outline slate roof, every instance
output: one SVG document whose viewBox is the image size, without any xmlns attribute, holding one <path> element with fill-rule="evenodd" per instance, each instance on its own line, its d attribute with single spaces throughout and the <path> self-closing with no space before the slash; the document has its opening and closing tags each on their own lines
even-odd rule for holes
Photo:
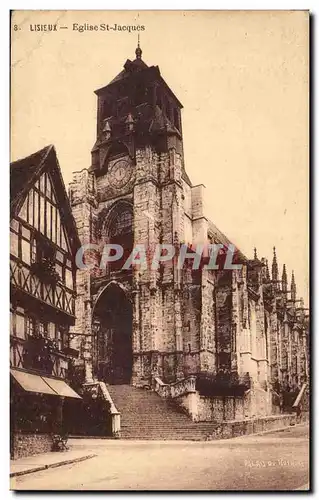
<svg viewBox="0 0 319 500">
<path fill-rule="evenodd" d="M 217 242 L 226 246 L 230 245 L 230 244 L 234 245 L 235 249 L 238 253 L 240 260 L 248 261 L 247 257 L 231 242 L 225 234 L 221 232 L 213 222 L 209 220 L 208 223 L 208 232 L 214 236 L 216 238 Z"/>
<path fill-rule="evenodd" d="M 33 177 L 37 177 L 37 173 L 40 171 L 45 159 L 49 152 L 51 146 L 47 146 L 42 149 L 36 152 L 25 158 L 15 161 L 10 164 L 11 169 L 10 174 L 10 197 L 11 199 L 10 204 L 14 209 L 14 206 L 17 202 L 24 189 L 29 182 Z"/>
<path fill-rule="evenodd" d="M 10 164 L 10 208 L 11 216 L 17 214 L 21 207 L 27 193 L 41 175 L 43 171 L 50 171 L 51 176 L 54 187 L 61 218 L 67 230 L 71 245 L 74 252 L 79 248 L 80 244 L 75 222 L 73 217 L 69 200 L 58 161 L 54 145 L 50 145 L 22 159 L 15 161 Z"/>
<path fill-rule="evenodd" d="M 131 75 L 134 72 L 143 70 L 148 68 L 148 65 L 141 59 L 136 59 L 132 61 L 128 59 L 124 65 L 124 69 L 109 83 L 109 85 L 124 79 Z"/>
</svg>

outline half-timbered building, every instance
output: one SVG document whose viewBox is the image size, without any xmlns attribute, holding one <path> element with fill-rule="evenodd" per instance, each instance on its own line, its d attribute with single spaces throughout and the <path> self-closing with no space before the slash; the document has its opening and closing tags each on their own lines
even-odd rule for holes
<svg viewBox="0 0 319 500">
<path fill-rule="evenodd" d="M 76 351 L 69 348 L 69 329 L 75 320 L 75 277 L 74 256 L 79 244 L 77 233 L 54 147 L 48 146 L 32 155 L 11 164 L 10 247 L 11 314 L 10 351 L 11 389 L 11 455 L 16 456 L 50 449 L 52 442 L 49 434 L 62 431 L 62 406 L 64 398 L 80 398 L 67 382 L 70 359 L 76 355 Z"/>
</svg>

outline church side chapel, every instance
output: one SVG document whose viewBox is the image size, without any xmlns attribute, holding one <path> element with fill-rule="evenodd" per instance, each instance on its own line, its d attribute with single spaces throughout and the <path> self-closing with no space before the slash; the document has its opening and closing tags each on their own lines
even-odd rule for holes
<svg viewBox="0 0 319 500">
<path fill-rule="evenodd" d="M 202 437 L 209 434 L 211 427 L 204 427 L 200 424 L 263 417 L 290 411 L 297 396 L 306 394 L 309 377 L 308 314 L 298 294 L 293 274 L 289 284 L 285 265 L 280 272 L 275 249 L 270 273 L 267 259 L 258 257 L 256 249 L 251 260 L 237 250 L 236 261 L 242 265 L 240 269 L 193 269 L 187 265 L 179 269 L 176 258 L 155 270 L 150 267 L 122 269 L 123 264 L 135 245 L 143 244 L 150 250 L 157 244 L 169 244 L 178 249 L 185 243 L 191 252 L 196 244 L 221 244 L 227 247 L 232 243 L 210 220 L 205 208 L 205 186 L 192 184 L 185 167 L 181 113 L 182 105 L 162 76 L 158 66 L 149 66 L 142 60 L 142 50 L 138 44 L 135 60 L 126 60 L 123 70 L 106 86 L 97 90 L 97 134 L 90 168 L 75 173 L 68 193 L 81 244 L 96 243 L 101 251 L 90 251 L 90 260 L 95 267 L 77 271 L 76 323 L 72 330 L 72 345 L 81 352 L 76 364 L 82 373 L 86 389 L 102 391 L 117 419 L 113 432 L 125 437 L 158 436 L 181 436 L 167 428 L 167 418 L 173 429 L 186 428 L 184 438 L 202 430 Z M 122 259 L 100 268 L 101 252 L 105 243 L 116 243 L 124 248 Z M 123 424 L 120 432 L 119 413 Z"/>
</svg>

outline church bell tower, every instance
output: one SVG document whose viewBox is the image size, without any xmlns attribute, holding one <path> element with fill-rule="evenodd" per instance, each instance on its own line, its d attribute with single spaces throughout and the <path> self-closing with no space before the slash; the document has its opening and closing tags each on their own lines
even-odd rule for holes
<svg viewBox="0 0 319 500">
<path fill-rule="evenodd" d="M 97 177 L 105 174 L 109 169 L 113 157 L 126 153 L 128 157 L 127 162 L 136 163 L 136 153 L 138 149 L 150 147 L 158 154 L 166 153 L 172 148 L 182 155 L 181 104 L 161 76 L 158 66 L 147 66 L 142 59 L 142 51 L 139 44 L 135 51 L 136 57 L 133 61 L 128 59 L 125 63 L 122 71 L 106 86 L 95 91 L 98 98 L 97 121 L 97 139 L 92 151 L 92 165 L 91 169 Z M 128 176 L 123 162 L 113 174 L 118 184 L 122 184 Z"/>
<path fill-rule="evenodd" d="M 142 51 L 138 42 L 135 52 L 135 59 L 126 61 L 122 70 L 109 84 L 95 91 L 97 98 L 97 136 L 92 151 L 92 163 L 86 175 L 87 186 L 81 190 L 75 184 L 71 185 L 71 199 L 73 207 L 81 202 L 90 221 L 87 233 L 95 244 L 118 243 L 124 247 L 124 258 L 135 248 L 143 244 L 148 259 L 157 244 L 169 244 L 177 246 L 184 242 L 184 202 L 183 185 L 192 187 L 184 168 L 181 115 L 182 105 L 162 77 L 158 66 L 148 66 L 142 59 Z M 118 263 L 90 274 L 91 325 L 98 324 L 92 348 L 93 372 L 108 382 L 117 371 L 121 382 L 121 370 L 125 372 L 124 381 L 137 385 L 150 384 L 157 375 L 170 382 L 183 377 L 183 352 L 181 298 L 181 279 L 174 260 L 158 269 L 152 269 L 149 259 L 147 267 L 135 266 L 128 270 L 121 269 Z M 122 295 L 130 302 L 131 312 L 125 325 L 110 319 L 113 313 L 106 301 L 106 296 L 117 294 L 116 287 L 120 288 Z M 116 335 L 123 350 L 114 355 Z M 74 216 L 79 218 L 84 211 L 76 210 Z M 131 362 L 123 361 L 124 356 L 131 357 Z M 123 348 L 124 337 L 128 345 Z"/>
</svg>

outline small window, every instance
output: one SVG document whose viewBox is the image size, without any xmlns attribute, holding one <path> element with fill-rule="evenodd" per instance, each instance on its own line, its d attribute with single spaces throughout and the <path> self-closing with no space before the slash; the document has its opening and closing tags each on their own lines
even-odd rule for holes
<svg viewBox="0 0 319 500">
<path fill-rule="evenodd" d="M 64 254 L 62 252 L 58 251 L 56 253 L 56 260 L 62 263 L 64 262 Z"/>
<path fill-rule="evenodd" d="M 48 336 L 48 324 L 45 322 L 41 322 L 40 320 L 38 327 L 39 336 L 43 338 Z"/>
<path fill-rule="evenodd" d="M 19 229 L 19 223 L 16 219 L 12 219 L 10 222 L 10 226 L 13 231 L 18 233 Z"/>
<path fill-rule="evenodd" d="M 22 238 L 21 243 L 22 257 L 22 261 L 29 265 L 30 265 L 30 242 L 23 239 Z"/>
<path fill-rule="evenodd" d="M 20 256 L 19 255 L 19 239 L 18 234 L 17 234 L 11 230 L 10 237 L 10 253 L 16 257 Z"/>
<path fill-rule="evenodd" d="M 56 329 L 56 339 L 58 346 L 58 350 L 60 351 L 63 349 L 64 345 L 64 334 L 63 327 L 59 326 L 57 326 Z"/>
<path fill-rule="evenodd" d="M 31 263 L 36 263 L 37 261 L 37 242 L 35 238 L 32 240 L 31 247 Z"/>
<path fill-rule="evenodd" d="M 26 329 L 26 334 L 29 336 L 33 336 L 35 333 L 35 320 L 34 318 L 29 316 L 28 318 L 27 316 Z"/>
<path fill-rule="evenodd" d="M 60 277 L 60 280 L 63 281 L 63 269 L 62 265 L 57 262 L 56 261 L 55 268 L 56 271 Z"/>
<path fill-rule="evenodd" d="M 51 322 L 48 325 L 48 336 L 51 340 L 55 340 L 55 324 Z"/>
<path fill-rule="evenodd" d="M 30 240 L 30 230 L 22 225 L 21 232 L 22 230 L 22 236 L 27 239 Z"/>
<path fill-rule="evenodd" d="M 25 317 L 19 314 L 16 314 L 16 336 L 19 338 L 25 339 Z"/>
</svg>

